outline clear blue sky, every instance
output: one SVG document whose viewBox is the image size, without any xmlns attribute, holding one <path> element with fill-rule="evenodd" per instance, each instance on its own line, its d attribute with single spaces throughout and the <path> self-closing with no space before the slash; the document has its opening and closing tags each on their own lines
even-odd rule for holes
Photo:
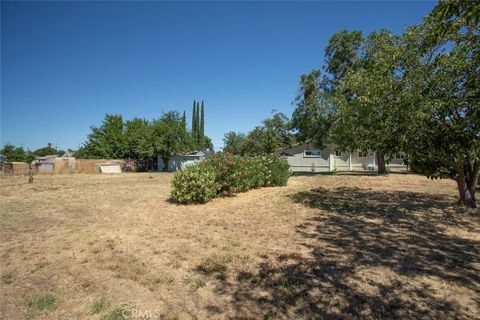
<svg viewBox="0 0 480 320">
<path fill-rule="evenodd" d="M 322 65 L 324 50 L 330 36 L 336 31 L 358 29 L 367 33 L 386 27 L 399 34 L 406 26 L 421 22 L 423 16 L 434 7 L 435 2 L 358 2 L 82 2 L 1 2 L 1 144 L 10 143 L 34 149 L 51 142 L 61 148 L 76 148 L 87 139 L 90 125 L 100 125 L 105 113 L 119 113 L 127 119 L 137 116 L 153 119 L 168 110 L 187 111 L 189 123 L 193 99 L 204 99 L 206 111 L 206 134 L 212 138 L 216 148 L 223 146 L 222 137 L 228 131 L 249 131 L 275 109 L 291 115 L 293 108 L 292 102 L 296 94 L 299 76 Z"/>
</svg>

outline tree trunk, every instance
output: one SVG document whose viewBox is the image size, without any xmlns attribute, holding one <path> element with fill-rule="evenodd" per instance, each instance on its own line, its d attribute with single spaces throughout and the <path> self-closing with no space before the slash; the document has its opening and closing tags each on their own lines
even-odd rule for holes
<svg viewBox="0 0 480 320">
<path fill-rule="evenodd" d="M 477 185 L 479 180 L 480 172 L 480 162 L 473 162 L 469 167 L 469 178 L 467 181 L 467 186 L 469 190 L 472 200 L 472 207 L 476 208 L 477 207 L 476 198 L 476 194 L 475 196 Z"/>
<path fill-rule="evenodd" d="M 28 183 L 33 183 L 33 173 L 31 164 L 29 164 L 29 169 L 28 174 L 29 178 Z"/>
<path fill-rule="evenodd" d="M 162 157 L 162 158 L 164 165 L 163 172 L 168 172 L 168 170 L 169 158 L 165 157 Z"/>
<path fill-rule="evenodd" d="M 480 162 L 472 163 L 458 169 L 457 177 L 454 179 L 457 183 L 460 198 L 459 202 L 468 207 L 472 208 L 476 208 L 476 196 L 475 198 L 476 188 L 479 177 Z"/>
<path fill-rule="evenodd" d="M 153 171 L 157 171 L 158 169 L 158 161 L 157 163 L 156 158 L 152 158 L 151 160 L 150 158 L 151 167 Z"/>
<path fill-rule="evenodd" d="M 388 173 L 386 169 L 385 157 L 383 153 L 379 152 L 376 152 L 376 156 L 378 169 L 378 174 L 383 175 L 387 174 Z"/>
</svg>

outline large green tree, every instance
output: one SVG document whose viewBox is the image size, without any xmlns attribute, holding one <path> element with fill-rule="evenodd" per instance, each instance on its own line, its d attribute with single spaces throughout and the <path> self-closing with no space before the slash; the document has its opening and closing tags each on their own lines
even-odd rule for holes
<svg viewBox="0 0 480 320">
<path fill-rule="evenodd" d="M 455 180 L 457 184 L 461 203 L 470 207 L 476 207 L 475 192 L 479 177 L 480 163 L 480 46 L 479 3 L 474 1 L 441 1 L 426 18 L 423 25 L 410 28 L 405 34 L 405 44 L 414 54 L 409 55 L 407 75 L 408 84 L 406 87 L 418 112 L 411 126 L 410 134 L 408 138 L 408 150 L 413 168 L 431 178 L 450 178 Z"/>
<path fill-rule="evenodd" d="M 197 104 L 195 100 L 193 101 L 192 114 L 191 135 L 193 141 L 197 141 L 198 127 L 197 105 Z"/>
<path fill-rule="evenodd" d="M 6 157 L 5 161 L 10 162 L 23 162 L 25 158 L 26 154 L 26 153 L 23 147 L 16 147 L 13 145 L 8 143 L 4 145 L 4 147 L 0 150 L 0 154 L 1 154 Z"/>
<path fill-rule="evenodd" d="M 330 39 L 325 51 L 324 71 L 323 76 L 320 70 L 314 70 L 301 76 L 299 86 L 299 92 L 295 100 L 296 108 L 293 113 L 292 118 L 292 128 L 296 130 L 297 138 L 301 141 L 311 140 L 315 142 L 317 147 L 321 148 L 331 140 L 330 134 L 332 125 L 336 119 L 335 106 L 332 101 L 332 97 L 341 81 L 347 72 L 351 72 L 358 69 L 362 64 L 362 60 L 361 56 L 364 39 L 362 32 L 358 31 L 350 31 L 344 30 L 334 34 Z"/>
<path fill-rule="evenodd" d="M 412 114 L 409 105 L 405 103 L 403 92 L 403 72 L 400 68 L 400 60 L 403 56 L 399 38 L 386 30 L 378 32 L 372 32 L 363 44 L 364 51 L 358 67 L 346 72 L 334 90 L 333 99 L 335 106 L 335 121 L 332 127 L 332 139 L 340 149 L 351 151 L 358 150 L 375 150 L 379 174 L 387 174 L 386 167 L 387 156 L 403 151 L 410 118 Z"/>
<path fill-rule="evenodd" d="M 153 148 L 153 153 L 162 157 L 164 164 L 164 171 L 168 171 L 168 165 L 172 157 L 179 154 L 191 151 L 192 149 L 192 142 L 188 133 L 183 126 L 180 114 L 175 111 L 170 111 L 165 113 L 157 120 L 153 121 L 150 139 L 151 139 Z"/>
<path fill-rule="evenodd" d="M 364 42 L 363 32 L 354 30 L 354 31 L 343 30 L 332 35 L 325 50 L 325 69 L 327 72 L 325 80 L 326 80 L 325 85 L 332 90 L 340 82 L 347 72 L 358 69 L 362 64 L 361 53 Z"/>
<path fill-rule="evenodd" d="M 291 130 L 291 125 L 290 121 L 286 115 L 280 112 L 274 112 L 273 116 L 263 120 L 262 125 L 258 126 L 248 133 L 245 142 L 245 153 L 250 155 L 273 154 L 281 148 L 291 145 L 295 140 Z"/>
<path fill-rule="evenodd" d="M 149 121 L 145 119 L 141 118 L 134 118 L 125 122 L 125 128 L 124 136 L 125 142 L 125 152 L 124 154 L 126 158 L 147 160 L 151 160 L 154 156 L 153 151 L 153 147 L 151 142 L 149 138 L 150 137 L 151 125 Z"/>
<path fill-rule="evenodd" d="M 184 110 L 182 117 L 182 124 L 185 129 L 187 128 L 187 124 L 186 113 Z"/>
<path fill-rule="evenodd" d="M 196 125 L 194 137 L 195 137 L 196 149 L 201 149 L 201 145 L 200 126 L 200 102 L 197 101 L 196 108 L 196 112 L 195 117 Z"/>
<path fill-rule="evenodd" d="M 106 115 L 100 127 L 91 126 L 92 132 L 89 134 L 88 139 L 80 149 L 75 154 L 76 157 L 81 158 L 103 158 L 107 159 L 111 158 L 116 159 L 123 159 L 126 154 L 126 147 L 124 133 L 124 123 L 121 115 L 107 114 Z"/>
<path fill-rule="evenodd" d="M 33 154 L 37 156 L 54 155 L 62 155 L 66 152 L 65 151 L 58 149 L 54 148 L 52 144 L 53 143 L 48 143 L 46 147 L 44 147 L 37 149 L 34 152 L 33 150 Z"/>
<path fill-rule="evenodd" d="M 296 107 L 292 115 L 291 127 L 296 131 L 297 139 L 301 141 L 313 140 L 320 149 L 328 140 L 332 122 L 333 124 L 334 115 L 331 109 L 331 105 L 326 102 L 326 97 L 328 96 L 322 83 L 320 70 L 314 70 L 309 73 L 301 76 L 300 83 L 299 93 L 295 99 Z"/>
<path fill-rule="evenodd" d="M 246 154 L 246 135 L 243 133 L 231 131 L 225 134 L 223 139 L 224 143 L 224 147 L 223 151 L 231 153 L 235 155 L 240 155 L 242 156 Z"/>
<path fill-rule="evenodd" d="M 204 107 L 204 103 L 203 99 L 201 104 L 200 119 L 199 134 L 200 148 L 203 150 L 205 147 L 204 143 L 205 143 L 204 139 L 205 137 L 205 120 Z"/>
</svg>

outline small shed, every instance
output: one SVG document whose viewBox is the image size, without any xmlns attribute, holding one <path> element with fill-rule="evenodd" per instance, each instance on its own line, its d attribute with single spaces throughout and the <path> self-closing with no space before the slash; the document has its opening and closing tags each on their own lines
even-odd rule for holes
<svg viewBox="0 0 480 320">
<path fill-rule="evenodd" d="M 168 167 L 168 171 L 173 172 L 171 171 L 176 171 L 180 170 L 189 165 L 192 165 L 198 162 L 206 159 L 207 154 L 203 151 L 197 151 L 182 155 L 177 155 L 173 157 L 169 160 Z M 163 171 L 165 166 L 164 162 L 161 156 L 157 155 L 157 171 Z"/>
<path fill-rule="evenodd" d="M 38 173 L 52 173 L 54 172 L 55 162 L 58 157 L 57 155 L 46 155 L 44 156 L 37 156 L 35 159 L 35 164 L 37 168 Z"/>
</svg>

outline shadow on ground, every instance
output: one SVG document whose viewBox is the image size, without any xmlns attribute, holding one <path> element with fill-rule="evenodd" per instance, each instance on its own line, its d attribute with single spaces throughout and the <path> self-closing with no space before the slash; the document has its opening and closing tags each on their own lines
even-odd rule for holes
<svg viewBox="0 0 480 320">
<path fill-rule="evenodd" d="M 364 189 L 343 187 L 332 190 L 319 188 L 289 196 L 293 202 L 318 210 L 318 214 L 296 226 L 305 252 L 282 255 L 268 259 L 258 265 L 256 271 L 243 271 L 234 279 L 222 282 L 217 293 L 232 295 L 235 306 L 235 318 L 293 319 L 471 319 L 479 317 L 480 303 L 480 242 L 446 234 L 444 225 L 461 228 L 467 232 L 475 232 L 471 222 L 478 224 L 478 213 L 472 213 L 455 206 L 453 198 L 410 192 L 378 192 Z"/>
</svg>

